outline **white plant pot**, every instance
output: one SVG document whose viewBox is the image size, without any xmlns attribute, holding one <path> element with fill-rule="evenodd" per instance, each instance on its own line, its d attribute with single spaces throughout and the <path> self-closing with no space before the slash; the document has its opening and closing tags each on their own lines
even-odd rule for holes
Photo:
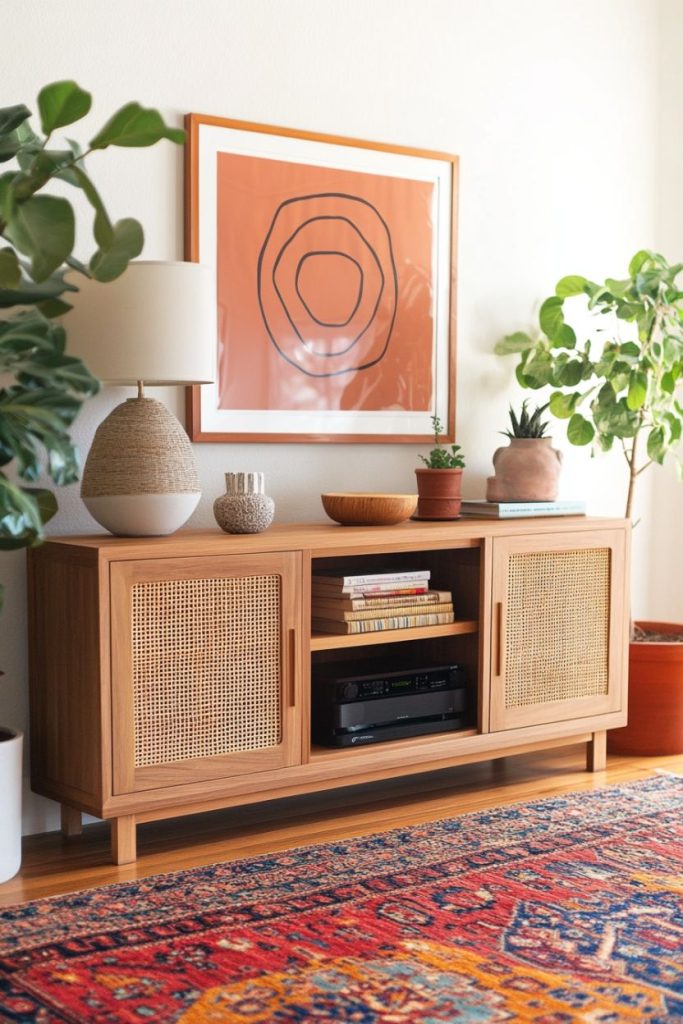
<svg viewBox="0 0 683 1024">
<path fill-rule="evenodd" d="M 18 872 L 21 862 L 21 804 L 22 782 L 22 753 L 23 735 L 20 731 L 0 726 L 0 883 L 12 878 Z"/>
</svg>

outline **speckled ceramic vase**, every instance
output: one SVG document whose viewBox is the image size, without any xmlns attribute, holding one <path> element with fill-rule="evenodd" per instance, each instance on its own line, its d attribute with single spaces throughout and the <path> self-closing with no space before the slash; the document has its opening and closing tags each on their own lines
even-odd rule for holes
<svg viewBox="0 0 683 1024">
<path fill-rule="evenodd" d="M 226 494 L 219 497 L 214 503 L 213 509 L 215 518 L 221 529 L 229 533 L 255 533 L 262 532 L 272 523 L 274 516 L 274 500 L 264 493 L 264 474 L 259 472 L 225 473 L 226 487 Z"/>
</svg>

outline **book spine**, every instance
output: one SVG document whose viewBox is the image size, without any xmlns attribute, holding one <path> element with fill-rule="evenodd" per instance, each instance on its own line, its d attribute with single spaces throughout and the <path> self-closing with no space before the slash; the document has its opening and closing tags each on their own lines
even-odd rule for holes
<svg viewBox="0 0 683 1024">
<path fill-rule="evenodd" d="M 343 611 L 372 611 L 376 614 L 382 614 L 382 610 L 406 606 L 419 606 L 440 604 L 452 601 L 452 593 L 448 591 L 440 591 L 432 590 L 423 593 L 413 594 L 407 594 L 403 592 L 395 596 L 379 595 L 368 595 L 360 598 L 336 597 L 313 595 L 313 601 L 315 608 L 338 612 Z"/>
<path fill-rule="evenodd" d="M 420 616 L 425 614 L 439 614 L 453 611 L 453 605 L 449 602 L 443 602 L 438 604 L 430 605 L 428 613 L 425 610 L 424 606 L 414 604 L 402 607 L 392 614 L 392 609 L 352 611 L 337 610 L 319 607 L 317 603 L 313 605 L 313 619 L 317 618 L 343 622 L 349 622 L 376 619 L 380 617 L 390 617 Z"/>
<path fill-rule="evenodd" d="M 453 612 L 446 613 L 413 615 L 409 616 L 394 616 L 387 618 L 376 618 L 346 622 L 313 618 L 312 623 L 313 629 L 318 632 L 327 633 L 354 634 L 415 627 L 447 624 L 455 622 Z"/>
<path fill-rule="evenodd" d="M 346 587 L 351 586 L 398 583 L 408 583 L 428 580 L 430 576 L 430 570 L 417 570 L 404 572 L 386 573 L 377 573 L 364 575 L 334 576 L 313 576 L 313 583 L 320 582 L 330 585 Z"/>
<path fill-rule="evenodd" d="M 479 515 L 487 517 L 507 518 L 558 515 L 585 514 L 586 508 L 585 502 L 581 501 L 549 502 L 471 502 L 463 501 L 461 508 L 462 515 Z"/>
<path fill-rule="evenodd" d="M 408 585 L 399 587 L 395 584 L 377 585 L 361 585 L 357 587 L 345 587 L 341 589 L 313 583 L 312 590 L 312 596 L 324 596 L 330 598 L 338 597 L 349 598 L 361 598 L 374 595 L 388 597 L 429 593 L 428 583 L 420 586 L 414 586 Z"/>
<path fill-rule="evenodd" d="M 499 518 L 541 517 L 548 516 L 559 516 L 577 514 L 585 514 L 585 506 L 580 505 L 570 507 L 552 506 L 543 508 L 541 507 L 513 507 L 501 508 L 499 512 Z"/>
</svg>

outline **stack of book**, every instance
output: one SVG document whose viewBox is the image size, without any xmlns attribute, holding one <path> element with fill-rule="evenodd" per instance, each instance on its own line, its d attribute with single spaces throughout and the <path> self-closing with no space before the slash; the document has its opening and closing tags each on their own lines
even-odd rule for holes
<svg viewBox="0 0 683 1024">
<path fill-rule="evenodd" d="M 319 633 L 352 634 L 452 623 L 455 619 L 451 591 L 436 590 L 429 587 L 430 570 L 410 571 L 331 576 L 314 575 L 312 581 L 312 629 Z"/>
<path fill-rule="evenodd" d="M 479 499 L 475 500 L 463 500 L 461 506 L 461 516 L 478 516 L 484 518 L 513 518 L 576 515 L 586 515 L 586 503 L 581 500 L 497 502 Z"/>
</svg>

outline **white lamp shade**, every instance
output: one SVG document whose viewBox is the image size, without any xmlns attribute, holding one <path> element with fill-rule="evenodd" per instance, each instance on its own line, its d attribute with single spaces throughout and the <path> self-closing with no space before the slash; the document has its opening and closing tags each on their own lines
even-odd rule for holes
<svg viewBox="0 0 683 1024">
<path fill-rule="evenodd" d="M 140 381 L 150 385 L 199 384 L 212 382 L 216 377 L 215 296 L 210 268 L 197 263 L 179 262 L 136 261 L 131 263 L 122 276 L 112 282 L 102 283 L 74 274 L 68 279 L 79 288 L 78 293 L 65 293 L 64 298 L 74 306 L 64 318 L 68 354 L 81 358 L 94 376 L 109 384 L 133 385 Z"/>
</svg>

